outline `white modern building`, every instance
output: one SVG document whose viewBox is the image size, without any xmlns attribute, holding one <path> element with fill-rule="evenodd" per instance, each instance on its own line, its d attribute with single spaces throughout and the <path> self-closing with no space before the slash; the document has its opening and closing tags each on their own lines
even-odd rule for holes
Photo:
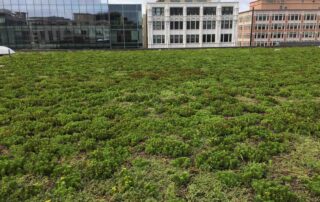
<svg viewBox="0 0 320 202">
<path fill-rule="evenodd" d="M 156 3 L 147 3 L 147 38 L 148 48 L 190 48 L 213 47 L 233 47 L 237 45 L 237 34 L 239 6 L 239 0 L 158 0 Z"/>
</svg>

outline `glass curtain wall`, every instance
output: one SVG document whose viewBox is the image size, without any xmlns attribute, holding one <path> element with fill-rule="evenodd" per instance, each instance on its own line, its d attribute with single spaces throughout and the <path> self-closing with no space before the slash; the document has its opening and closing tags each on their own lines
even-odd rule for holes
<svg viewBox="0 0 320 202">
<path fill-rule="evenodd" d="M 118 40 L 113 41 L 110 36 L 113 32 L 110 28 L 110 15 L 108 3 L 101 3 L 101 0 L 0 0 L 0 44 L 14 48 L 29 49 L 27 48 L 40 49 L 71 48 L 110 48 L 114 44 L 114 48 L 139 47 L 141 39 L 141 20 L 141 5 L 117 5 L 125 10 L 118 12 L 121 26 L 115 26 L 115 31 L 119 31 Z"/>
<path fill-rule="evenodd" d="M 115 5 L 109 4 L 110 15 L 111 35 L 111 42 L 112 48 L 117 48 L 121 47 L 128 48 L 137 48 L 142 47 L 142 14 L 141 5 Z"/>
</svg>

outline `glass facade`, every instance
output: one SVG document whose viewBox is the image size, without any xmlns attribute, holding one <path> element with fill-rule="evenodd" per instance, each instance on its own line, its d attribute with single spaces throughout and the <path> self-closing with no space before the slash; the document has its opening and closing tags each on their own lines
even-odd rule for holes
<svg viewBox="0 0 320 202">
<path fill-rule="evenodd" d="M 101 0 L 0 0 L 0 44 L 18 49 L 26 49 L 31 48 L 35 49 L 74 48 L 137 48 L 142 47 L 142 22 L 141 5 L 108 5 L 108 3 L 102 3 Z"/>
<path fill-rule="evenodd" d="M 113 48 L 118 48 L 122 47 L 127 48 L 137 48 L 142 47 L 142 18 L 141 5 L 115 5 L 109 4 L 110 18 L 111 40 L 111 44 Z"/>
</svg>

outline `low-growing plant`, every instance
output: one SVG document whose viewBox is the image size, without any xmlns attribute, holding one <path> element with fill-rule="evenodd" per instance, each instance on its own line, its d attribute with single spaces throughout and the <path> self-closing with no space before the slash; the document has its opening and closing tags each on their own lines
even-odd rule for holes
<svg viewBox="0 0 320 202">
<path fill-rule="evenodd" d="M 176 167 L 185 168 L 187 168 L 191 166 L 191 162 L 190 158 L 186 157 L 179 157 L 181 158 L 177 158 L 173 160 L 172 160 L 171 164 Z"/>
<path fill-rule="evenodd" d="M 176 183 L 179 186 L 186 186 L 190 180 L 190 176 L 191 177 L 189 173 L 185 171 L 186 172 L 177 173 L 172 176 L 172 181 Z"/>
<path fill-rule="evenodd" d="M 252 186 L 255 192 L 255 201 L 262 201 L 260 202 L 266 201 L 293 202 L 300 201 L 300 199 L 295 193 L 291 191 L 289 187 L 285 185 L 281 185 L 281 184 L 275 181 L 261 180 L 257 180 L 253 181 Z"/>
<path fill-rule="evenodd" d="M 146 143 L 145 150 L 147 153 L 159 155 L 165 155 L 171 157 L 180 157 L 189 155 L 191 151 L 191 149 L 188 144 L 186 144 L 180 141 L 168 138 L 152 138 L 146 141 Z"/>
<path fill-rule="evenodd" d="M 217 178 L 222 184 L 223 185 L 229 188 L 233 187 L 238 186 L 241 184 L 241 178 L 238 173 L 236 173 L 233 171 L 227 170 L 229 171 L 219 171 L 215 174 Z"/>
<path fill-rule="evenodd" d="M 196 157 L 196 163 L 197 167 L 212 170 L 210 171 L 216 170 L 233 169 L 239 166 L 240 163 L 237 157 L 231 152 L 223 150 L 218 151 L 204 152 L 200 154 Z"/>
<path fill-rule="evenodd" d="M 246 184 L 249 185 L 250 185 L 253 180 L 256 180 L 265 178 L 267 173 L 267 166 L 263 163 L 249 163 L 249 164 L 245 166 L 242 170 L 241 175 L 241 181 Z"/>
<path fill-rule="evenodd" d="M 320 175 L 319 175 L 315 177 L 309 181 L 308 186 L 308 187 L 312 193 L 318 196 L 320 196 Z"/>
</svg>

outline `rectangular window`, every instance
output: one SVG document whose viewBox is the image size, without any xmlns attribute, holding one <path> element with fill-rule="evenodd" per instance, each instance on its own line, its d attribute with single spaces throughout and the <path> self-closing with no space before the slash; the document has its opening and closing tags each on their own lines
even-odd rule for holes
<svg viewBox="0 0 320 202">
<path fill-rule="evenodd" d="M 316 19 L 316 15 L 314 14 L 305 14 L 304 16 L 304 20 L 307 21 L 317 20 Z"/>
<path fill-rule="evenodd" d="M 298 14 L 290 14 L 289 16 L 289 20 L 292 21 L 299 21 L 300 19 L 300 15 Z"/>
<path fill-rule="evenodd" d="M 221 23 L 221 29 L 232 29 L 233 21 L 231 20 L 222 20 Z"/>
<path fill-rule="evenodd" d="M 273 14 L 272 19 L 274 21 L 281 21 L 285 20 L 285 15 L 283 14 Z"/>
<path fill-rule="evenodd" d="M 302 27 L 306 30 L 311 30 L 316 29 L 316 24 L 304 24 L 304 27 Z"/>
<path fill-rule="evenodd" d="M 53 32 L 52 31 L 48 31 L 48 35 L 50 43 L 51 41 L 52 43 L 54 39 L 53 36 Z"/>
<path fill-rule="evenodd" d="M 222 15 L 233 15 L 233 7 L 222 7 Z"/>
<path fill-rule="evenodd" d="M 192 30 L 199 29 L 199 21 L 188 21 L 187 24 L 187 28 L 188 30 Z"/>
<path fill-rule="evenodd" d="M 199 43 L 199 35 L 187 35 L 187 43 Z"/>
<path fill-rule="evenodd" d="M 208 30 L 212 29 L 216 29 L 216 21 L 203 21 L 203 29 Z"/>
<path fill-rule="evenodd" d="M 164 21 L 154 21 L 153 24 L 153 30 L 164 30 L 165 29 L 165 25 Z"/>
<path fill-rule="evenodd" d="M 273 33 L 272 34 L 271 36 L 273 36 L 271 37 L 275 39 L 279 39 L 283 38 L 283 33 L 277 32 Z"/>
<path fill-rule="evenodd" d="M 287 29 L 292 30 L 296 30 L 300 29 L 300 24 L 288 24 Z"/>
<path fill-rule="evenodd" d="M 271 27 L 271 29 L 276 30 L 284 30 L 285 28 L 285 24 L 272 24 Z"/>
<path fill-rule="evenodd" d="M 183 35 L 170 35 L 170 43 L 173 44 L 179 44 L 183 43 Z"/>
<path fill-rule="evenodd" d="M 43 42 L 45 39 L 45 32 L 44 31 L 40 31 L 40 37 Z"/>
<path fill-rule="evenodd" d="M 289 32 L 288 34 L 288 38 L 299 38 L 299 33 L 297 32 Z"/>
<path fill-rule="evenodd" d="M 200 8 L 198 7 L 188 7 L 187 10 L 187 15 L 200 15 Z"/>
<path fill-rule="evenodd" d="M 214 43 L 215 41 L 215 34 L 204 34 L 203 37 L 203 43 Z"/>
<path fill-rule="evenodd" d="M 306 38 L 314 38 L 315 37 L 315 33 L 313 32 L 303 32 L 303 37 Z"/>
<path fill-rule="evenodd" d="M 170 24 L 170 29 L 173 30 L 182 30 L 183 28 L 183 21 L 171 21 Z"/>
<path fill-rule="evenodd" d="M 255 33 L 255 39 L 266 39 L 268 37 L 268 33 Z"/>
<path fill-rule="evenodd" d="M 152 8 L 152 15 L 155 16 L 163 16 L 164 14 L 164 8 L 162 7 L 156 7 Z"/>
<path fill-rule="evenodd" d="M 60 31 L 56 31 L 56 36 L 58 41 L 62 40 L 61 39 L 61 36 Z"/>
<path fill-rule="evenodd" d="M 153 43 L 156 44 L 164 44 L 165 42 L 165 35 L 153 35 Z"/>
<path fill-rule="evenodd" d="M 228 43 L 232 42 L 232 34 L 221 34 L 221 40 L 220 38 L 221 43 Z"/>
<path fill-rule="evenodd" d="M 256 16 L 256 21 L 268 21 L 269 20 L 269 16 L 265 14 L 261 14 Z"/>
<path fill-rule="evenodd" d="M 268 24 L 256 24 L 255 26 L 255 30 L 268 30 Z"/>
<path fill-rule="evenodd" d="M 183 14 L 183 8 L 181 7 L 171 7 L 170 10 L 170 15 L 173 16 L 182 16 Z"/>
<path fill-rule="evenodd" d="M 203 15 L 216 15 L 216 7 L 204 7 L 203 10 Z"/>
</svg>

